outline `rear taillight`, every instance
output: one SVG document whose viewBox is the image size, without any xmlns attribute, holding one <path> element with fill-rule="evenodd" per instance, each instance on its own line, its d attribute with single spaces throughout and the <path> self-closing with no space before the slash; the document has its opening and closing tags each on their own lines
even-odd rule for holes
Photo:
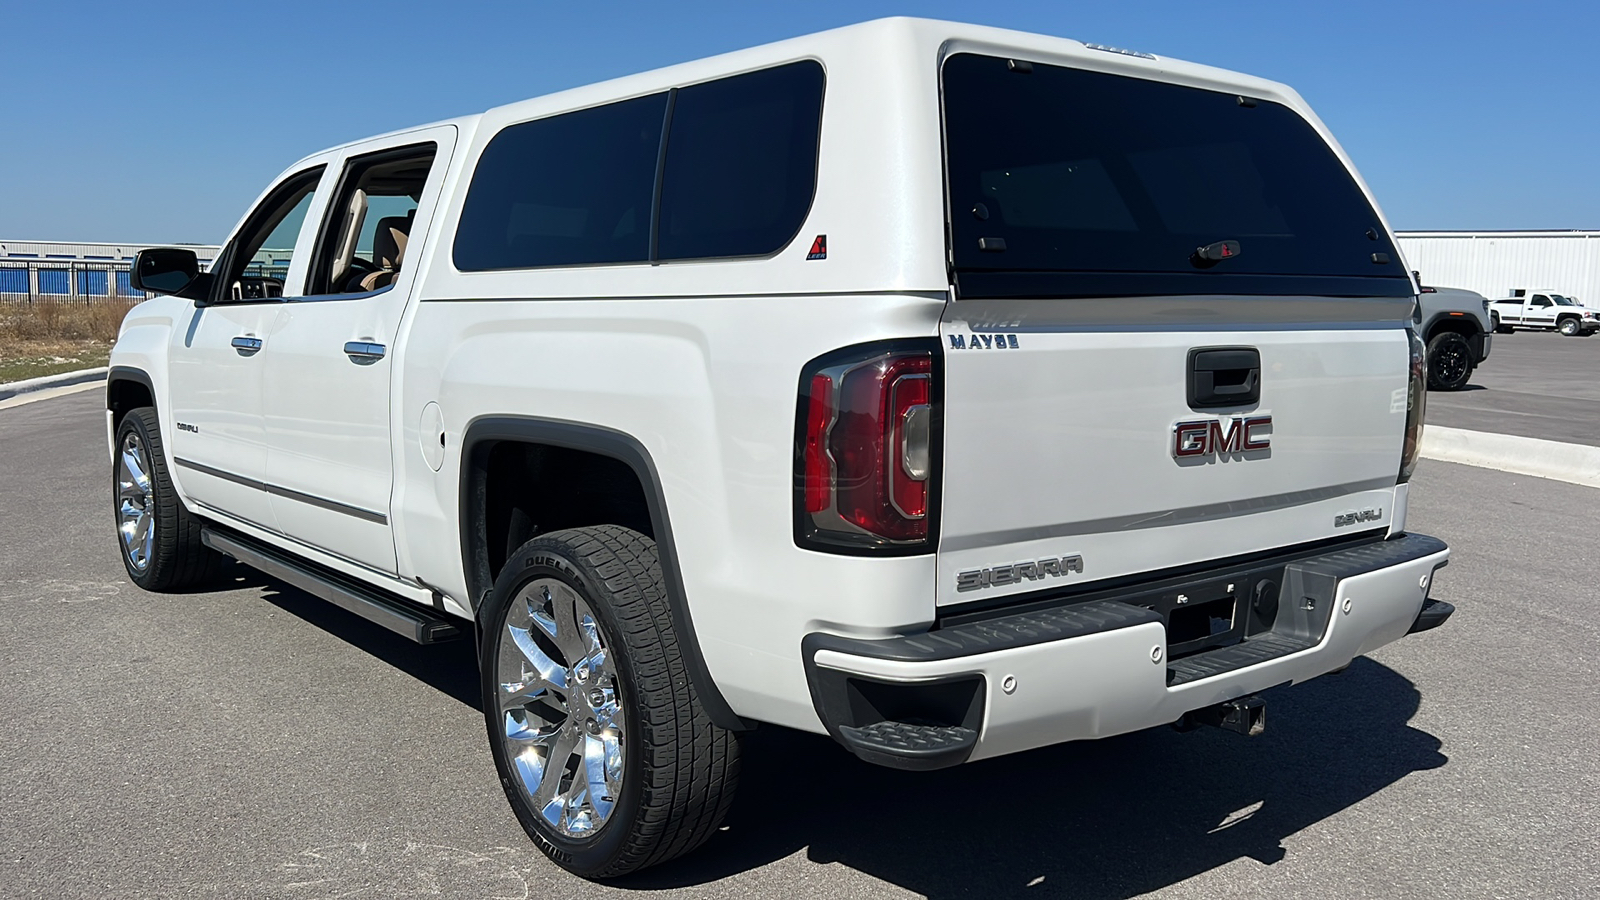
<svg viewBox="0 0 1600 900">
<path fill-rule="evenodd" d="M 848 348 L 819 358 L 808 365 L 801 378 L 796 441 L 796 541 L 800 546 L 837 552 L 891 555 L 929 551 L 936 535 L 937 439 L 939 400 L 939 351 L 937 342 L 910 340 Z"/>
<path fill-rule="evenodd" d="M 1407 328 L 1410 358 L 1406 405 L 1405 433 L 1401 464 L 1398 476 L 1398 483 L 1406 483 L 1414 471 L 1419 458 L 1423 432 L 1427 383 L 1427 347 L 1414 330 Z"/>
</svg>

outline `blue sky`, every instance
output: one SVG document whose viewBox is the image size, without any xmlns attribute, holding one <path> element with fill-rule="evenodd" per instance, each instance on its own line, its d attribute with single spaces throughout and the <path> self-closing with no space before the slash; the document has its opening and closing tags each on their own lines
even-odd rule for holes
<svg viewBox="0 0 1600 900">
<path fill-rule="evenodd" d="M 1600 7 L 1594 0 L 1551 2 L 1195 2 L 1031 0 L 972 2 L 616 2 L 410 3 L 406 2 L 150 3 L 7 0 L 0 89 L 0 239 L 218 242 L 271 177 L 297 158 L 331 144 L 611 77 L 885 15 L 909 14 L 976 22 L 1122 46 L 1243 71 L 1291 83 L 1309 100 L 1349 151 L 1397 229 L 1600 228 L 1600 62 L 1595 57 Z"/>
</svg>

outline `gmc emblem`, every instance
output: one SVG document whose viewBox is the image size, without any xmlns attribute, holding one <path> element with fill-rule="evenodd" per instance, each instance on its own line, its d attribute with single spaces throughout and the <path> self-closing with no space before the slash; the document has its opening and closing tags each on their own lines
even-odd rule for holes
<svg viewBox="0 0 1600 900">
<path fill-rule="evenodd" d="M 1270 434 L 1262 433 L 1271 428 L 1272 416 L 1267 415 L 1187 421 L 1178 423 L 1174 426 L 1173 456 L 1179 459 L 1207 457 L 1266 450 L 1270 448 Z"/>
</svg>

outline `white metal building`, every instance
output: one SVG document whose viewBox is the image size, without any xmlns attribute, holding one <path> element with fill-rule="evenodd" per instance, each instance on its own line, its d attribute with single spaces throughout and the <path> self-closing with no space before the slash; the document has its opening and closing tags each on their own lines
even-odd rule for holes
<svg viewBox="0 0 1600 900">
<path fill-rule="evenodd" d="M 0 240 L 0 301 L 15 302 L 65 298 L 90 301 L 102 298 L 143 298 L 145 294 L 133 290 L 129 282 L 129 271 L 136 252 L 149 247 L 170 245 Z M 203 270 L 210 265 L 220 248 L 208 245 L 181 245 L 195 250 Z M 263 251 L 266 266 L 275 265 L 277 255 L 286 260 L 292 251 Z"/>
<path fill-rule="evenodd" d="M 1420 231 L 1398 233 L 1400 249 L 1409 267 L 1420 272 L 1425 285 L 1473 290 L 1492 300 L 1507 297 L 1513 288 L 1544 288 L 1593 303 L 1600 303 L 1600 231 Z"/>
</svg>

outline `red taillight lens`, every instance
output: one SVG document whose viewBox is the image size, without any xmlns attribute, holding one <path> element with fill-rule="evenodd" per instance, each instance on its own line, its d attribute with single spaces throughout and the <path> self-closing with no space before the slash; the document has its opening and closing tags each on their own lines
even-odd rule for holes
<svg viewBox="0 0 1600 900">
<path fill-rule="evenodd" d="M 932 542 L 932 489 L 936 481 L 934 435 L 937 416 L 937 343 L 908 340 L 885 346 L 854 348 L 814 360 L 803 377 L 797 452 L 797 541 L 803 546 L 856 549 L 862 552 L 920 552 Z"/>
<path fill-rule="evenodd" d="M 830 502 L 830 491 L 834 476 L 833 463 L 826 446 L 827 433 L 833 422 L 833 382 L 827 375 L 818 374 L 812 377 L 807 405 L 804 445 L 804 507 L 807 513 L 818 513 L 826 510 Z"/>
<path fill-rule="evenodd" d="M 854 368 L 845 374 L 841 389 L 841 416 L 828 441 L 838 466 L 836 493 L 838 511 L 848 522 L 890 541 L 914 541 L 926 539 L 926 473 L 920 482 L 907 477 L 902 462 L 903 419 L 911 405 L 927 405 L 932 365 L 929 355 L 882 358 Z"/>
<path fill-rule="evenodd" d="M 893 431 L 888 462 L 891 505 L 904 517 L 916 520 L 925 519 L 928 502 L 928 483 L 931 472 L 930 422 L 932 409 L 931 358 L 914 359 L 890 383 L 889 423 Z"/>
</svg>

